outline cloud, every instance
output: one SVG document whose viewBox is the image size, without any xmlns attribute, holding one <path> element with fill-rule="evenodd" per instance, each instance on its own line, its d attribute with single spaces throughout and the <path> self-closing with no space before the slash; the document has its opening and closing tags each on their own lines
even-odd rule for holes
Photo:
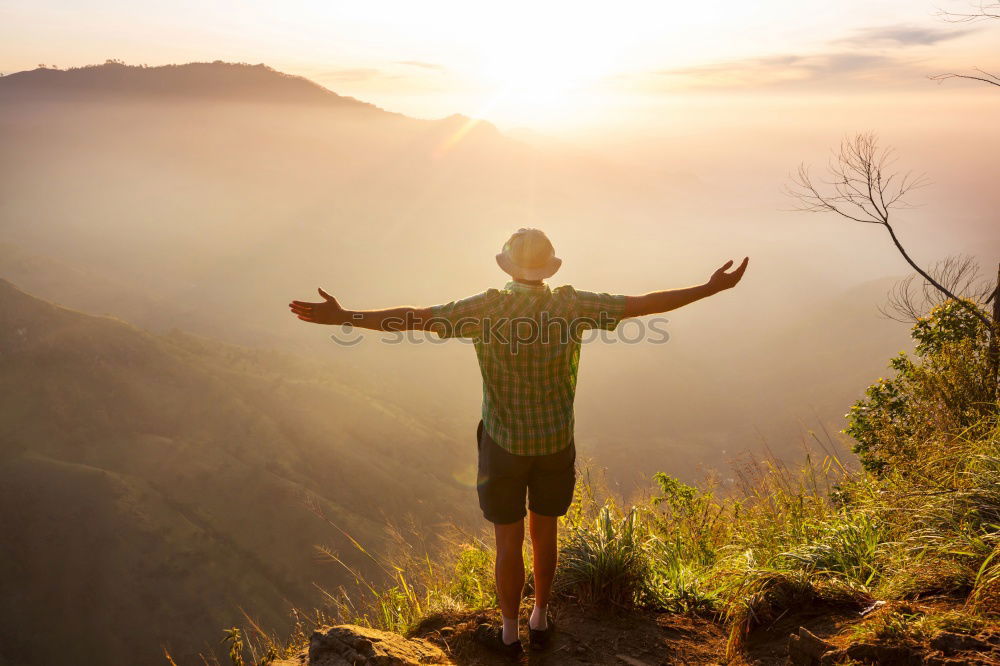
<svg viewBox="0 0 1000 666">
<path fill-rule="evenodd" d="M 394 78 L 393 76 L 377 68 L 340 68 L 319 71 L 314 74 L 315 77 L 331 81 L 346 82 L 368 81 L 375 79 Z"/>
<path fill-rule="evenodd" d="M 683 87 L 733 88 L 816 85 L 831 86 L 840 83 L 896 82 L 925 75 L 908 63 L 893 57 L 881 54 L 840 51 L 805 55 L 797 54 L 782 54 L 715 63 L 692 67 L 661 70 L 653 73 L 660 81 Z"/>
<path fill-rule="evenodd" d="M 929 28 L 904 25 L 889 25 L 858 30 L 851 36 L 835 40 L 833 44 L 843 44 L 862 47 L 891 46 L 924 46 L 936 44 L 940 42 L 952 40 L 977 31 L 979 28 L 964 28 L 960 29 L 939 27 Z"/>
<path fill-rule="evenodd" d="M 774 88 L 825 88 L 831 90 L 857 89 L 863 87 L 898 88 L 925 85 L 927 76 L 938 72 L 930 69 L 926 58 L 905 57 L 901 54 L 910 47 L 931 46 L 976 32 L 979 28 L 923 27 L 904 24 L 869 27 L 827 42 L 825 48 L 812 53 L 787 53 L 711 63 L 683 68 L 664 69 L 611 83 L 627 85 L 638 85 L 657 90 L 685 88 L 711 89 Z"/>
<path fill-rule="evenodd" d="M 402 95 L 408 93 L 422 94 L 440 92 L 446 92 L 450 83 L 447 74 L 439 74 L 437 69 L 400 67 L 398 62 L 382 61 L 370 65 L 366 63 L 355 67 L 334 67 L 324 66 L 313 68 L 298 68 L 299 73 L 336 92 L 344 91 L 349 95 L 362 97 L 376 93 L 381 94 L 389 92 L 394 95 Z M 450 71 L 442 68 L 443 72 Z"/>
<path fill-rule="evenodd" d="M 396 61 L 394 64 L 403 65 L 441 72 L 447 71 L 446 67 L 439 64 L 413 60 L 403 60 L 401 61 Z"/>
</svg>

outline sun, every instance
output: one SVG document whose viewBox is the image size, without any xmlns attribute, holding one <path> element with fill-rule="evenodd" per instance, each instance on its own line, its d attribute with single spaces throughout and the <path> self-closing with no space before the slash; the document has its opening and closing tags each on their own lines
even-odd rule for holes
<svg viewBox="0 0 1000 666">
<path fill-rule="evenodd" d="M 521 104 L 538 109 L 544 109 L 555 104 L 569 93 L 590 81 L 595 73 L 563 53 L 547 51 L 536 51 L 505 54 L 491 59 L 483 72 L 483 81 L 495 90 L 503 102 Z"/>
<path fill-rule="evenodd" d="M 514 39 L 498 39 L 496 47 L 488 52 L 475 75 L 479 87 L 484 91 L 485 101 L 483 115 L 504 118 L 511 122 L 519 122 L 530 125 L 540 125 L 556 122 L 570 114 L 595 85 L 613 69 L 614 61 L 601 46 L 588 43 L 586 36 L 577 32 L 541 30 L 528 30 L 521 28 Z"/>
</svg>

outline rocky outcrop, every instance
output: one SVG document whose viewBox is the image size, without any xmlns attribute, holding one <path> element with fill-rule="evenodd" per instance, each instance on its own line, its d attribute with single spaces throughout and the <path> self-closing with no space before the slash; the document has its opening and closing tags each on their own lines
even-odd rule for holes
<svg viewBox="0 0 1000 666">
<path fill-rule="evenodd" d="M 313 632 L 308 649 L 295 660 L 283 662 L 288 665 L 319 666 L 416 666 L 426 664 L 439 664 L 446 665 L 452 663 L 442 651 L 431 643 L 422 639 L 409 639 L 397 634 L 354 625 L 340 625 L 320 628 Z"/>
</svg>

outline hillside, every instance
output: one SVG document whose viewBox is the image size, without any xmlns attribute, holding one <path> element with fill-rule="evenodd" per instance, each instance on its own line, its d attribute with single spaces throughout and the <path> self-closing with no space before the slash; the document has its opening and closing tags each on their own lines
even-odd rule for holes
<svg viewBox="0 0 1000 666">
<path fill-rule="evenodd" d="M 262 64 L 254 65 L 217 62 L 151 67 L 130 66 L 114 60 L 101 65 L 73 68 L 66 70 L 41 67 L 4 76 L 0 82 L 0 97 L 33 98 L 37 101 L 45 100 L 58 101 L 117 98 L 122 99 L 154 98 L 160 101 L 201 99 L 215 101 L 259 102 L 267 100 L 279 103 L 324 105 L 378 111 L 376 107 L 351 98 L 338 95 L 304 78 L 280 73 Z"/>
<path fill-rule="evenodd" d="M 0 606 L 0 663 L 65 663 L 67 646 L 73 646 L 73 664 L 156 663 L 164 643 L 180 659 L 217 649 L 219 628 L 241 620 L 240 608 L 257 613 L 268 626 L 289 627 L 291 604 L 312 608 L 320 587 L 331 590 L 347 580 L 342 569 L 317 563 L 315 545 L 329 546 L 349 563 L 369 572 L 371 563 L 355 551 L 348 540 L 309 509 L 314 505 L 339 527 L 377 550 L 385 541 L 384 522 L 471 520 L 468 486 L 458 481 L 465 461 L 458 445 L 419 419 L 365 396 L 338 380 L 329 367 L 281 355 L 237 347 L 179 333 L 155 336 L 112 318 L 89 316 L 35 298 L 0 280 L 0 434 L 0 528 L 5 536 L 0 558 L 5 580 Z"/>
</svg>

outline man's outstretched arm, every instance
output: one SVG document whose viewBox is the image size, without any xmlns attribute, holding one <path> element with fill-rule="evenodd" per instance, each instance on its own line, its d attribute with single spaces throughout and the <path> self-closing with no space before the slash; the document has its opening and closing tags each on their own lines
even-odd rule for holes
<svg viewBox="0 0 1000 666">
<path fill-rule="evenodd" d="M 746 256 L 738 268 L 730 272 L 726 272 L 734 263 L 731 259 L 715 272 L 706 283 L 691 287 L 649 293 L 641 296 L 627 296 L 623 318 L 636 317 L 665 312 L 676 309 L 734 286 L 739 283 L 748 266 L 749 258 Z"/>
<path fill-rule="evenodd" d="M 431 318 L 430 308 L 418 308 L 406 306 L 379 310 L 348 310 L 341 307 L 335 298 L 321 289 L 317 289 L 324 301 L 317 302 L 292 301 L 289 305 L 290 311 L 301 320 L 315 324 L 337 325 L 347 323 L 363 328 L 383 331 L 424 330 Z"/>
</svg>

